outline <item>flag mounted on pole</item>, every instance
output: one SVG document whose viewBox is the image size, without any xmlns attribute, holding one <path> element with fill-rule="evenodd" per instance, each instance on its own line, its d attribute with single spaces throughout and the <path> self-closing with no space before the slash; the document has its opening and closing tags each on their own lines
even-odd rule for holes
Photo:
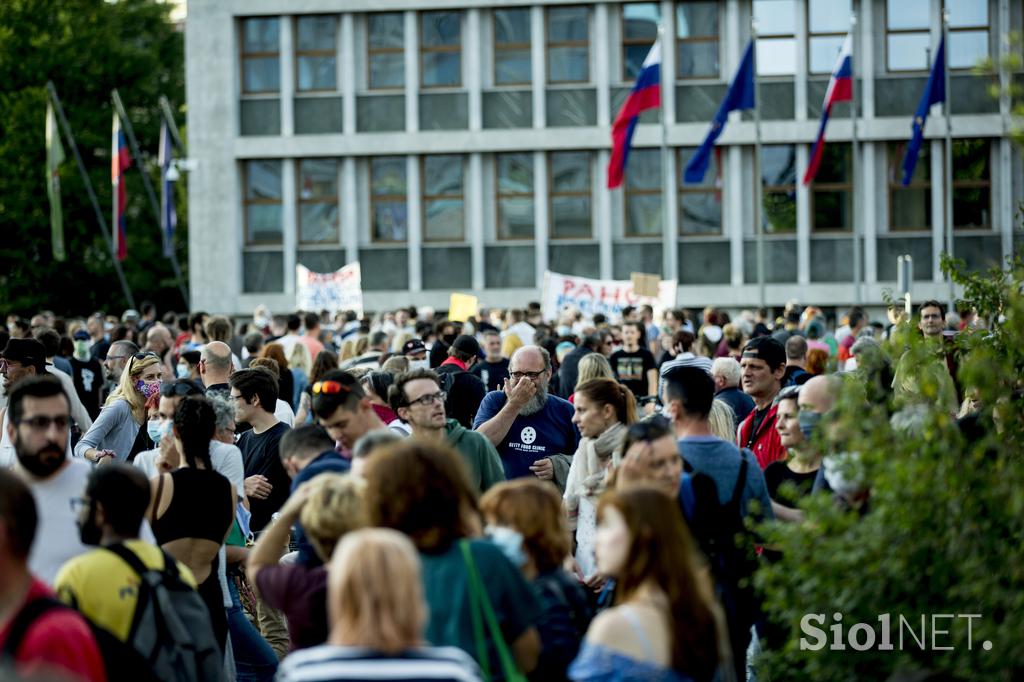
<svg viewBox="0 0 1024 682">
<path fill-rule="evenodd" d="M 754 41 L 751 40 L 745 50 L 730 86 L 711 123 L 711 127 L 702 143 L 688 163 L 685 170 L 685 183 L 702 183 L 709 164 L 711 151 L 716 141 L 723 131 L 730 111 L 755 108 L 754 59 Z"/>
<path fill-rule="evenodd" d="M 808 186 L 814 179 L 820 166 L 825 146 L 825 132 L 830 116 L 833 105 L 838 102 L 851 102 L 853 98 L 852 34 L 847 34 L 840 50 L 836 65 L 832 73 L 824 98 L 820 124 L 817 136 L 811 152 L 810 160 L 803 179 L 803 184 Z"/>
<path fill-rule="evenodd" d="M 127 254 L 125 211 L 126 203 L 125 172 L 131 165 L 131 158 L 124 133 L 121 128 L 119 116 L 115 110 L 113 115 L 112 138 L 112 162 L 111 171 L 113 214 L 112 228 L 113 232 L 113 245 L 114 255 L 118 261 L 123 261 Z"/>
<path fill-rule="evenodd" d="M 618 114 L 612 126 L 612 151 L 607 173 L 607 188 L 612 189 L 621 185 L 628 160 L 633 134 L 641 112 L 661 107 L 661 50 L 660 41 L 656 41 L 652 46 L 643 63 L 634 86 Z"/>
<path fill-rule="evenodd" d="M 945 37 L 939 44 L 926 86 L 914 117 L 912 125 L 912 136 L 906 150 L 902 165 L 903 170 L 902 185 L 907 186 L 910 182 L 914 172 L 923 138 L 925 124 L 931 105 L 946 101 L 945 82 Z"/>
<path fill-rule="evenodd" d="M 174 248 L 173 244 L 174 232 L 176 228 L 176 210 L 174 196 L 174 186 L 169 175 L 172 166 L 173 156 L 173 143 L 167 120 L 162 120 L 159 143 L 159 163 L 161 170 L 161 228 L 163 235 L 164 255 L 171 258 Z"/>
<path fill-rule="evenodd" d="M 47 165 L 46 171 L 47 183 L 47 191 L 50 208 L 51 236 L 53 257 L 57 261 L 64 261 L 66 257 L 64 242 L 59 169 L 60 164 L 65 160 L 65 156 L 57 124 L 56 116 L 52 104 L 48 98 L 46 111 L 45 134 Z"/>
</svg>

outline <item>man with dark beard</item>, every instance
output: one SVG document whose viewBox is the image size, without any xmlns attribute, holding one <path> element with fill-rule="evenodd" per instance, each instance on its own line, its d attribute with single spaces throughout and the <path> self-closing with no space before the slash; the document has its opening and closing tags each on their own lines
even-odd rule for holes
<svg viewBox="0 0 1024 682">
<path fill-rule="evenodd" d="M 552 373 L 549 353 L 543 348 L 536 346 L 523 346 L 515 352 L 510 360 L 509 375 L 502 390 L 489 392 L 482 401 L 474 422 L 474 428 L 489 439 L 501 457 L 507 480 L 533 475 L 543 480 L 551 480 L 563 490 L 571 458 L 577 447 L 580 434 L 572 422 L 574 411 L 572 403 L 547 393 Z"/>
<path fill-rule="evenodd" d="M 39 514 L 37 538 L 41 541 L 34 543 L 29 559 L 30 571 L 46 584 L 52 584 L 61 566 L 68 560 L 88 550 L 80 541 L 74 505 L 81 498 L 91 467 L 85 460 L 68 458 L 66 453 L 69 439 L 70 404 L 61 384 L 54 376 L 45 375 L 23 378 L 14 385 L 9 395 L 7 434 L 15 450 L 17 461 L 15 471 L 31 489 Z"/>
</svg>

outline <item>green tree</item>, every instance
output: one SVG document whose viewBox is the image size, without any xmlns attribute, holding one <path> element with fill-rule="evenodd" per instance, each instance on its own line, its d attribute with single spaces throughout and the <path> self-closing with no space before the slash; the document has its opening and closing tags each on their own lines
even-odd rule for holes
<svg viewBox="0 0 1024 682">
<path fill-rule="evenodd" d="M 160 121 L 158 98 L 162 94 L 179 106 L 184 100 L 183 37 L 168 20 L 168 6 L 147 0 L 5 0 L 0 3 L 0 136 L 0 211 L 4 247 L 0 252 L 0 303 L 7 311 L 25 314 L 49 307 L 60 314 L 83 313 L 96 309 L 121 310 L 126 304 L 67 140 L 67 159 L 61 168 L 62 198 L 67 259 L 63 264 L 52 259 L 45 177 L 44 127 L 47 80 L 54 81 L 109 226 L 111 209 L 110 148 L 112 114 L 111 89 L 119 89 L 144 157 L 132 161 L 149 171 L 158 193 L 156 161 Z M 165 309 L 183 309 L 169 261 L 163 257 L 158 227 L 145 195 L 142 180 L 133 166 L 127 176 L 127 208 L 128 258 L 122 265 L 137 302 L 149 298 Z M 183 204 L 179 203 L 179 228 L 175 239 L 180 261 L 186 262 L 187 226 Z"/>
</svg>

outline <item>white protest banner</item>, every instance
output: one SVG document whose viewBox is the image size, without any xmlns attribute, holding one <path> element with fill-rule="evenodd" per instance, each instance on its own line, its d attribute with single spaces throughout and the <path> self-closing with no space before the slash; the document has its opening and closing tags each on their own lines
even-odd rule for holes
<svg viewBox="0 0 1024 682">
<path fill-rule="evenodd" d="M 676 282 L 669 280 L 662 280 L 659 285 L 659 293 L 657 297 L 637 295 L 633 290 L 632 281 L 598 280 L 549 272 L 545 272 L 544 285 L 542 295 L 542 314 L 546 320 L 555 320 L 564 309 L 575 309 L 581 311 L 587 318 L 601 312 L 612 320 L 620 320 L 622 308 L 629 306 L 650 305 L 661 309 L 675 307 L 677 286 Z"/>
<path fill-rule="evenodd" d="M 296 265 L 296 285 L 297 309 L 318 312 L 324 309 L 333 312 L 348 310 L 354 311 L 362 316 L 363 308 L 361 285 L 361 271 L 359 262 L 353 262 L 334 272 L 328 273 L 316 273 L 301 265 Z"/>
</svg>

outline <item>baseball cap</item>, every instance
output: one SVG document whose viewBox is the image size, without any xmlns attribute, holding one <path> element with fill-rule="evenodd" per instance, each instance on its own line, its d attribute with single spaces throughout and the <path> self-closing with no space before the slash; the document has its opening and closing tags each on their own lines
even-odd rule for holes
<svg viewBox="0 0 1024 682">
<path fill-rule="evenodd" d="M 764 336 L 751 339 L 744 348 L 742 354 L 742 358 L 760 359 L 765 361 L 770 368 L 774 369 L 786 363 L 785 349 L 782 343 L 770 336 Z"/>
<path fill-rule="evenodd" d="M 479 355 L 481 351 L 480 345 L 473 336 L 465 335 L 459 335 L 454 341 L 451 347 L 454 349 L 464 353 L 475 356 Z"/>
<path fill-rule="evenodd" d="M 137 310 L 131 309 L 126 309 L 122 315 L 121 320 L 123 323 L 132 322 L 136 322 L 141 318 Z"/>
<path fill-rule="evenodd" d="M 403 344 L 402 349 L 402 354 L 407 355 L 426 351 L 425 345 L 421 339 L 413 338 Z"/>
<path fill-rule="evenodd" d="M 32 338 L 18 339 L 11 338 L 0 355 L 6 360 L 18 362 L 26 366 L 32 366 L 41 371 L 45 369 L 46 360 L 45 349 L 42 343 Z"/>
<path fill-rule="evenodd" d="M 75 332 L 73 336 L 73 340 L 79 341 L 80 340 L 90 340 L 90 337 L 87 331 L 83 329 L 79 329 L 79 330 Z"/>
</svg>

